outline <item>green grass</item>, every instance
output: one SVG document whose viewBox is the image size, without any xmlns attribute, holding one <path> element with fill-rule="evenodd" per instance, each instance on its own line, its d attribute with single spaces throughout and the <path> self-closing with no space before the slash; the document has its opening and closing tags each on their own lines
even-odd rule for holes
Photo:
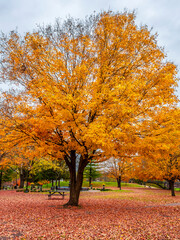
<svg viewBox="0 0 180 240">
<path fill-rule="evenodd" d="M 92 183 L 92 187 L 95 188 L 102 188 L 103 186 L 104 184 L 106 188 L 113 187 L 117 187 L 117 183 L 115 182 L 111 182 L 97 181 L 93 181 Z M 122 188 L 125 187 L 136 187 L 134 188 L 141 187 L 145 187 L 142 185 L 131 183 L 123 183 L 121 184 Z M 60 186 L 69 186 L 69 181 L 61 181 L 60 184 Z M 53 183 L 51 183 L 43 185 L 43 188 L 51 188 L 52 184 Z M 89 182 L 85 181 L 83 183 L 83 187 L 89 187 Z"/>
<path fill-rule="evenodd" d="M 113 187 L 117 187 L 117 183 L 115 182 L 111 182 L 97 181 L 93 181 L 92 183 L 92 187 L 95 188 L 102 188 L 104 184 L 106 188 Z M 134 183 L 122 183 L 121 185 L 123 189 L 123 187 L 140 188 L 138 187 L 142 188 L 145 186 L 143 185 L 142 185 Z M 147 186 L 158 188 L 160 189 L 160 187 L 155 184 L 151 183 L 146 183 L 146 187 Z M 69 181 L 61 181 L 60 184 L 60 186 L 69 186 Z M 52 183 L 47 184 L 43 185 L 43 189 L 50 189 L 52 187 Z M 89 182 L 85 181 L 83 183 L 83 187 L 89 187 Z M 175 191 L 180 191 L 180 188 L 175 188 Z"/>
<path fill-rule="evenodd" d="M 116 187 L 117 186 L 116 182 L 97 182 L 93 181 L 92 184 L 93 189 L 94 187 L 97 188 L 102 188 L 104 184 L 106 188 L 107 187 Z M 89 186 L 89 182 L 85 181 L 83 183 L 83 187 L 88 187 Z"/>
<path fill-rule="evenodd" d="M 117 187 L 117 183 L 115 182 L 92 182 L 92 186 L 96 188 L 97 187 L 102 188 L 104 184 L 106 188 L 110 187 Z M 134 188 L 139 187 L 143 187 L 142 185 L 131 183 L 122 183 L 121 186 L 124 187 L 136 187 Z M 83 185 L 84 187 L 88 187 L 88 182 L 84 182 Z"/>
</svg>

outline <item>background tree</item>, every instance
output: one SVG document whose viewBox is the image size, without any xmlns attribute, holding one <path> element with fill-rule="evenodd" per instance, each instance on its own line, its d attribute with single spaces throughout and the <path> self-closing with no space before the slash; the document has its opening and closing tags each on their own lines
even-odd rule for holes
<svg viewBox="0 0 180 240">
<path fill-rule="evenodd" d="M 168 181 L 169 185 L 169 189 L 171 190 L 171 195 L 174 196 L 175 196 L 174 184 L 176 180 L 180 178 L 180 154 L 173 154 L 175 155 L 170 155 L 168 159 L 161 159 L 158 163 L 159 171 L 161 175 L 164 180 Z"/>
<path fill-rule="evenodd" d="M 132 167 L 132 162 L 131 162 L 126 159 L 115 159 L 113 156 L 111 159 L 106 162 L 105 161 L 104 167 L 104 171 L 107 175 L 108 177 L 113 178 L 117 181 L 117 186 L 121 191 L 121 182 L 122 180 L 126 180 L 126 181 L 130 179 L 131 177 L 131 172 L 133 165 Z"/>
<path fill-rule="evenodd" d="M 89 188 L 91 185 L 92 181 L 95 181 L 95 179 L 100 177 L 101 175 L 100 171 L 98 170 L 99 168 L 98 164 L 94 163 L 92 159 L 90 163 L 89 162 L 84 171 L 84 177 L 88 179 L 89 183 Z"/>
<path fill-rule="evenodd" d="M 1 191 L 3 182 L 9 182 L 15 179 L 17 175 L 13 168 L 12 168 L 9 160 L 10 156 L 9 153 L 1 151 L 0 160 L 0 189 Z"/>
<path fill-rule="evenodd" d="M 84 169 L 92 159 L 103 161 L 116 154 L 117 145 L 123 156 L 137 153 L 137 144 L 143 141 L 142 135 L 145 125 L 145 120 L 153 122 L 155 114 L 169 107 L 176 99 L 174 92 L 177 82 L 175 65 L 165 61 L 165 55 L 162 49 L 157 45 L 156 36 L 151 34 L 146 26 L 136 27 L 134 13 L 122 13 L 104 12 L 104 13 L 92 16 L 82 21 L 70 18 L 62 23 L 57 21 L 55 26 L 48 26 L 44 28 L 39 28 L 37 32 L 26 34 L 22 39 L 18 33 L 13 32 L 7 37 L 3 34 L 0 42 L 2 63 L 1 74 L 1 80 L 15 84 L 21 87 L 19 91 L 2 94 L 1 114 L 5 120 L 2 124 L 3 131 L 8 133 L 3 141 L 19 144 L 21 149 L 25 148 L 30 145 L 34 147 L 33 153 L 37 156 L 52 156 L 58 160 L 64 159 L 69 169 L 70 175 L 70 198 L 67 205 L 78 205 L 81 186 L 82 186 Z M 146 145 L 141 144 L 144 149 Z"/>
<path fill-rule="evenodd" d="M 180 112 L 179 108 L 175 108 L 168 111 L 161 112 L 161 115 L 157 115 L 154 118 L 154 122 L 147 126 L 151 129 L 150 133 L 144 132 L 144 142 L 146 147 L 140 146 L 141 151 L 143 151 L 144 157 L 136 158 L 137 163 L 134 163 L 135 171 L 135 176 L 139 176 L 140 179 L 149 180 L 147 179 L 158 180 L 164 180 L 168 181 L 172 196 L 175 196 L 174 187 L 174 183 L 180 176 L 180 147 L 179 143 L 180 133 Z"/>
<path fill-rule="evenodd" d="M 2 187 L 2 183 L 3 171 L 3 167 L 2 160 L 5 155 L 5 151 L 4 153 L 2 152 L 0 152 L 0 191 Z"/>
<path fill-rule="evenodd" d="M 36 160 L 30 173 L 31 177 L 33 182 L 36 182 L 44 180 L 48 180 L 52 181 L 52 187 L 54 183 L 54 179 L 56 182 L 56 186 L 60 186 L 60 179 L 68 179 L 69 177 L 69 172 L 65 162 L 64 161 L 58 162 L 52 159 L 48 158 L 49 159 L 41 158 Z"/>
</svg>

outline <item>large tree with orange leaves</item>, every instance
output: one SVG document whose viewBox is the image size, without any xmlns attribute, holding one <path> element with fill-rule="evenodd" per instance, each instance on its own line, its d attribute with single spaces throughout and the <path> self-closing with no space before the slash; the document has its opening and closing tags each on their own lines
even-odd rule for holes
<svg viewBox="0 0 180 240">
<path fill-rule="evenodd" d="M 165 56 L 162 49 L 157 45 L 156 36 L 150 33 L 147 27 L 137 27 L 135 23 L 135 17 L 133 13 L 121 13 L 105 12 L 95 16 L 91 16 L 84 21 L 76 20 L 69 18 L 61 24 L 58 20 L 54 27 L 50 26 L 39 28 L 37 32 L 27 34 L 22 38 L 16 33 L 11 33 L 9 37 L 1 36 L 1 57 L 2 61 L 1 80 L 8 81 L 21 87 L 19 91 L 2 94 L 3 105 L 1 112 L 6 120 L 2 126 L 3 130 L 9 133 L 3 141 L 10 142 L 17 141 L 22 150 L 29 145 L 34 146 L 33 155 L 51 155 L 59 160 L 64 159 L 69 168 L 71 181 L 69 205 L 78 205 L 84 169 L 91 159 L 105 160 L 110 156 L 116 156 L 117 150 L 124 156 L 136 154 L 138 150 L 136 144 L 142 141 L 141 133 L 144 129 L 143 120 L 153 121 L 154 114 L 161 111 L 161 106 L 168 107 L 175 102 L 174 90 L 177 83 L 176 74 L 176 67 L 171 62 L 165 62 Z"/>
</svg>

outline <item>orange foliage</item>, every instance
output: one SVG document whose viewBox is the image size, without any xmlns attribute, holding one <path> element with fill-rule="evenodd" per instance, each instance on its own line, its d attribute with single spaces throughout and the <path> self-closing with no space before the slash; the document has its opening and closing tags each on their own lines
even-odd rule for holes
<svg viewBox="0 0 180 240">
<path fill-rule="evenodd" d="M 165 62 L 165 55 L 162 49 L 157 45 L 156 36 L 151 34 L 147 27 L 137 27 L 134 20 L 136 16 L 132 13 L 115 14 L 111 12 L 105 12 L 100 15 L 91 17 L 85 22 L 79 22 L 72 19 L 67 20 L 63 25 L 57 22 L 55 27 L 41 28 L 37 33 L 27 33 L 22 39 L 17 33 L 13 33 L 8 37 L 1 38 L 3 48 L 1 52 L 3 65 L 1 72 L 1 79 L 12 83 L 21 86 L 21 90 L 11 93 L 4 93 L 2 96 L 4 107 L 0 109 L 4 119 L 2 126 L 3 131 L 8 132 L 5 137 L 6 144 L 10 146 L 12 142 L 19 145 L 21 149 L 33 145 L 35 149 L 28 154 L 41 155 L 52 155 L 58 159 L 64 158 L 72 174 L 74 170 L 74 159 L 81 155 L 76 183 L 80 182 L 84 168 L 93 157 L 101 161 L 113 156 L 130 156 L 135 154 L 146 147 L 142 137 L 145 132 L 150 133 L 154 127 L 153 122 L 157 115 L 167 110 L 176 100 L 174 90 L 177 85 L 176 68 L 173 63 Z"/>
</svg>

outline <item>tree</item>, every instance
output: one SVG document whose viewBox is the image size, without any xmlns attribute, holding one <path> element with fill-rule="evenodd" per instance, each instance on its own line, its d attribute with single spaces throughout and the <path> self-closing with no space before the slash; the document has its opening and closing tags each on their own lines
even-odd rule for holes
<svg viewBox="0 0 180 240">
<path fill-rule="evenodd" d="M 8 182 L 12 181 L 15 177 L 16 175 L 14 169 L 12 169 L 12 168 L 9 161 L 9 153 L 1 151 L 0 156 L 0 191 L 2 188 L 2 183 L 4 182 Z"/>
<path fill-rule="evenodd" d="M 8 153 L 8 163 L 12 170 L 13 170 L 14 167 L 17 168 L 17 172 L 19 173 L 20 181 L 20 188 L 24 188 L 25 183 L 26 181 L 26 190 L 28 187 L 28 183 L 30 175 L 30 173 L 33 167 L 34 163 L 33 154 L 32 155 L 33 150 L 32 146 L 27 146 L 23 148 L 20 148 L 16 146 Z"/>
<path fill-rule="evenodd" d="M 2 160 L 5 155 L 5 152 L 0 152 L 0 191 L 2 187 L 2 183 L 3 171 L 3 167 Z"/>
<path fill-rule="evenodd" d="M 151 130 L 149 134 L 146 133 L 144 136 L 144 142 L 146 147 L 139 146 L 143 152 L 144 156 L 137 159 L 137 163 L 134 164 L 135 168 L 135 176 L 139 176 L 141 179 L 164 180 L 168 181 L 172 196 L 175 196 L 174 185 L 175 181 L 180 178 L 180 147 L 179 143 L 180 133 L 180 108 L 175 108 L 168 111 L 161 112 L 161 115 L 157 115 L 154 117 L 154 121 L 149 127 Z"/>
<path fill-rule="evenodd" d="M 150 173 L 152 178 L 152 175 L 154 179 L 162 180 L 166 180 L 169 184 L 169 190 L 171 190 L 171 195 L 174 196 L 175 196 L 174 184 L 177 179 L 179 179 L 180 175 L 180 154 L 178 153 L 174 153 L 174 155 L 169 154 L 169 156 L 165 158 L 160 158 L 155 161 L 151 162 L 153 163 L 148 162 L 149 175 Z"/>
<path fill-rule="evenodd" d="M 64 161 L 58 162 L 53 159 L 47 158 L 49 159 L 41 158 L 43 159 L 38 159 L 36 160 L 30 173 L 31 177 L 33 182 L 37 182 L 43 180 L 51 180 L 53 185 L 53 180 L 56 180 L 56 187 L 57 185 L 57 181 L 59 181 L 59 187 L 60 185 L 60 180 L 61 178 L 65 178 L 65 179 L 69 178 L 69 173 L 66 165 Z"/>
<path fill-rule="evenodd" d="M 176 179 L 180 178 L 180 154 L 175 154 L 172 156 L 171 154 L 168 159 L 162 159 L 159 163 L 159 167 L 161 170 L 161 171 L 163 170 L 162 178 L 169 182 L 169 188 L 171 191 L 171 195 L 174 196 L 175 196 L 174 184 Z"/>
<path fill-rule="evenodd" d="M 121 190 L 121 182 L 122 180 L 126 180 L 130 178 L 130 175 L 132 167 L 132 163 L 126 159 L 118 159 L 112 158 L 106 162 L 105 161 L 104 170 L 108 175 L 110 177 L 116 179 L 117 183 L 117 187 Z"/>
<path fill-rule="evenodd" d="M 21 90 L 2 94 L 2 102 L 1 113 L 5 120 L 1 125 L 3 130 L 7 132 L 4 142 L 17 142 L 22 149 L 33 144 L 35 156 L 52 156 L 58 160 L 64 159 L 69 169 L 70 175 L 70 198 L 67 205 L 78 205 L 80 192 L 83 180 L 83 172 L 88 163 L 93 159 L 103 161 L 116 154 L 117 145 L 122 155 L 131 155 L 137 153 L 137 143 L 142 140 L 141 133 L 144 129 L 142 119 L 152 121 L 155 113 L 161 111 L 161 107 L 168 108 L 176 99 L 174 92 L 177 82 L 175 65 L 169 62 L 165 62 L 165 55 L 162 49 L 157 45 L 156 36 L 151 34 L 146 26 L 136 27 L 134 13 L 123 13 L 103 12 L 103 13 L 91 16 L 82 21 L 69 18 L 62 23 L 57 21 L 54 27 L 50 26 L 39 28 L 37 32 L 27 33 L 22 39 L 17 32 L 11 32 L 9 37 L 2 35 L 0 44 L 2 64 L 0 80 L 21 86 Z"/>
<path fill-rule="evenodd" d="M 101 176 L 100 170 L 99 172 L 98 169 L 98 165 L 92 161 L 89 162 L 84 171 L 84 177 L 87 178 L 88 178 L 89 182 L 89 187 L 91 186 L 92 180 L 94 181 L 95 179 Z"/>
<path fill-rule="evenodd" d="M 180 175 L 180 155 L 178 154 L 171 155 L 170 153 L 170 155 L 164 158 L 154 159 L 147 159 L 143 161 L 144 164 L 138 166 L 138 170 L 136 169 L 135 175 L 141 177 L 141 179 L 148 180 L 148 179 L 153 180 L 166 180 L 169 184 L 169 190 L 171 190 L 171 195 L 174 196 L 175 196 L 174 184 L 177 179 L 179 179 Z"/>
</svg>

